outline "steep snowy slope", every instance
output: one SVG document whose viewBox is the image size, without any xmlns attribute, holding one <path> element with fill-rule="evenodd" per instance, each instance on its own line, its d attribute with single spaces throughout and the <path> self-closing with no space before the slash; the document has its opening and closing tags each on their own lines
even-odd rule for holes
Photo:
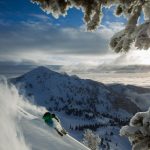
<svg viewBox="0 0 150 150">
<path fill-rule="evenodd" d="M 69 76 L 65 74 L 61 74 L 50 70 L 44 67 L 39 67 L 27 73 L 20 77 L 10 80 L 15 84 L 19 90 L 20 94 L 24 95 L 27 99 L 39 106 L 44 106 L 51 111 L 55 112 L 59 116 L 62 121 L 63 125 L 70 133 L 72 135 L 80 140 L 81 140 L 84 129 L 90 128 L 100 135 L 102 139 L 101 147 L 106 150 L 110 149 L 121 150 L 119 149 L 125 150 L 131 148 L 127 140 L 119 136 L 119 130 L 122 126 L 127 124 L 130 117 L 138 111 L 141 110 L 131 100 L 116 92 L 109 87 L 101 83 L 90 80 L 84 80 L 79 78 L 75 76 Z"/>
<path fill-rule="evenodd" d="M 39 117 L 37 118 L 28 113 L 24 112 L 20 112 L 21 117 L 22 116 L 20 121 L 20 126 L 24 135 L 25 140 L 28 144 L 32 150 L 89 150 L 89 149 L 79 142 L 75 140 L 75 139 L 68 135 L 66 135 L 62 137 L 55 131 L 55 129 L 48 126 L 47 126 L 41 118 L 41 116 L 37 116 Z M 35 111 L 34 113 L 36 113 Z"/>
<path fill-rule="evenodd" d="M 63 137 L 60 137 L 53 128 L 47 126 L 41 118 L 41 117 L 46 110 L 44 109 L 46 108 L 38 107 L 24 101 L 26 100 L 24 99 L 19 95 L 17 90 L 12 86 L 8 85 L 5 80 L 0 80 L 0 130 L 1 128 L 0 137 L 0 150 L 89 150 L 88 148 L 71 137 L 71 136 L 67 135 Z"/>
</svg>

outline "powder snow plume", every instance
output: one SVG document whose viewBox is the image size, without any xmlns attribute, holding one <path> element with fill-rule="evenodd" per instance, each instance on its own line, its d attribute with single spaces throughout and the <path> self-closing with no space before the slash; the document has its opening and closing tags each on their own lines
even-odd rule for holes
<svg viewBox="0 0 150 150">
<path fill-rule="evenodd" d="M 30 112 L 34 115 L 32 115 L 29 113 L 28 114 L 28 119 L 32 119 L 36 117 L 37 116 L 41 116 L 45 111 L 46 113 L 46 109 L 42 107 L 38 107 L 30 103 L 23 97 L 19 95 L 18 91 L 15 86 L 12 85 L 7 83 L 6 79 L 0 77 L 0 122 L 0 130 L 1 128 L 0 137 L 0 150 L 31 150 L 31 149 L 28 143 L 25 142 L 22 130 L 20 126 L 20 121 L 23 116 L 23 114 L 28 112 Z"/>
<path fill-rule="evenodd" d="M 8 84 L 6 80 L 1 78 L 0 81 L 0 121 L 0 127 L 1 131 L 0 134 L 0 150 L 30 150 L 29 146 L 27 144 L 24 140 L 23 134 L 22 133 L 19 127 L 18 114 L 18 106 L 17 106 L 19 101 L 22 101 L 22 99 L 19 95 L 17 89 L 13 86 Z"/>
</svg>

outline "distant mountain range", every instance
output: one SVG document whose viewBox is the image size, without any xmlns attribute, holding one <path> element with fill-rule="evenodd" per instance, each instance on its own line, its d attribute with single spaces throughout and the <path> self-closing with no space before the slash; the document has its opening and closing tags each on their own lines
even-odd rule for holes
<svg viewBox="0 0 150 150">
<path fill-rule="evenodd" d="M 127 86 L 119 84 L 105 85 L 105 84 L 87 79 L 81 79 L 76 76 L 70 76 L 66 74 L 62 74 L 52 71 L 47 68 L 43 67 L 39 67 L 19 77 L 11 79 L 10 80 L 19 90 L 20 94 L 22 94 L 31 102 L 33 102 L 37 105 L 44 106 L 50 111 L 55 112 L 61 119 L 62 123 L 67 130 L 76 138 L 81 139 L 82 137 L 83 130 L 89 128 L 93 130 L 101 136 L 102 140 L 101 147 L 105 150 L 124 150 L 131 149 L 129 142 L 124 138 L 119 136 L 119 129 L 124 125 L 128 124 L 130 118 L 137 112 L 146 109 L 150 106 L 149 98 L 150 89 L 144 88 L 128 85 Z M 146 105 L 143 104 L 146 103 Z"/>
<path fill-rule="evenodd" d="M 89 69 L 88 71 L 98 73 L 150 73 L 150 65 L 101 65 L 93 69 Z"/>
</svg>

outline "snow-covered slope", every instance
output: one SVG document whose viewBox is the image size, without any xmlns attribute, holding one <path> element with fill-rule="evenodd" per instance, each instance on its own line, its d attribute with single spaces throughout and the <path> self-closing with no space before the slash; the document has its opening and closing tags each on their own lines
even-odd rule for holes
<svg viewBox="0 0 150 150">
<path fill-rule="evenodd" d="M 90 80 L 84 80 L 79 78 L 75 76 L 69 76 L 66 74 L 61 74 L 50 70 L 44 67 L 39 67 L 19 77 L 11 80 L 11 82 L 15 84 L 19 90 L 20 94 L 24 95 L 29 101 L 34 103 L 39 106 L 44 106 L 50 111 L 56 112 L 56 113 L 60 118 L 63 125 L 69 133 L 78 139 L 81 140 L 84 129 L 90 128 L 100 135 L 102 139 L 101 147 L 105 150 L 112 149 L 118 150 L 122 149 L 123 150 L 130 149 L 130 145 L 128 141 L 124 138 L 119 136 L 119 129 L 124 125 L 128 124 L 129 118 L 134 115 L 137 111 L 141 111 L 139 107 L 127 97 L 118 93 L 110 87 L 101 83 Z"/>
<path fill-rule="evenodd" d="M 21 120 L 20 121 L 20 125 L 26 141 L 30 146 L 32 150 L 89 150 L 89 149 L 79 142 L 70 136 L 68 135 L 66 135 L 62 137 L 58 134 L 54 128 L 47 126 L 41 118 L 41 116 L 35 117 L 37 116 L 33 116 L 30 114 L 25 112 L 25 113 L 20 112 L 22 116 Z"/>
<path fill-rule="evenodd" d="M 45 124 L 41 117 L 46 110 L 44 110 L 46 109 L 41 107 L 37 107 L 25 101 L 18 93 L 18 92 L 15 87 L 8 85 L 4 80 L 0 82 L 0 130 L 1 128 L 0 137 L 0 150 L 89 150 L 89 149 L 79 142 L 75 140 L 75 139 L 68 135 L 61 137 L 56 132 L 53 128 L 50 127 Z"/>
</svg>

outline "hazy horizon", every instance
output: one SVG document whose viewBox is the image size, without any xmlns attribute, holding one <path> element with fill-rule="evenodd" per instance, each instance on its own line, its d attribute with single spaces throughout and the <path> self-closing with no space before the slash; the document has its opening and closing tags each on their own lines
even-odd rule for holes
<svg viewBox="0 0 150 150">
<path fill-rule="evenodd" d="M 117 66 L 106 66 L 90 67 L 80 66 L 80 69 L 79 66 L 74 67 L 70 66 L 52 65 L 48 65 L 50 66 L 44 66 L 52 70 L 61 73 L 65 72 L 66 73 L 69 75 L 76 75 L 84 79 L 89 79 L 93 80 L 107 84 L 117 83 L 120 84 L 127 84 L 140 86 L 145 87 L 150 87 L 150 66 L 148 65 L 137 65 L 121 66 L 115 67 Z M 18 65 L 16 66 L 10 66 L 4 67 L 0 66 L 0 74 L 1 76 L 5 76 L 7 78 L 12 78 L 20 76 L 29 71 L 39 66 L 33 65 L 35 66 L 28 65 L 24 66 Z"/>
</svg>

